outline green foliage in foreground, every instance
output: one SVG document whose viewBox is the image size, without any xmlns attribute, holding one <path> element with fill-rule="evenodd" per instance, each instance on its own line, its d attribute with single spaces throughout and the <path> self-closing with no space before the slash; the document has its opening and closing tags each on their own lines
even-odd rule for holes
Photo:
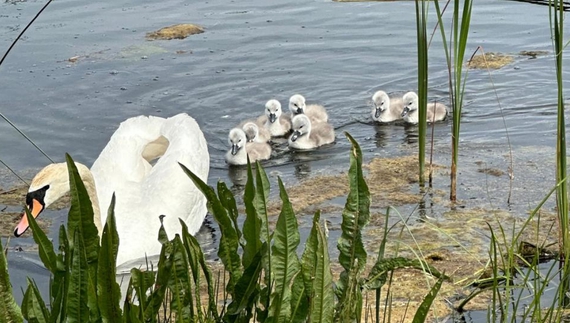
<svg viewBox="0 0 570 323">
<path fill-rule="evenodd" d="M 162 248 L 156 272 L 132 269 L 127 293 L 122 306 L 120 292 L 115 276 L 116 258 L 119 242 L 115 225 L 114 198 L 111 204 L 100 242 L 93 221 L 93 212 L 87 193 L 71 158 L 67 155 L 72 201 L 67 227 L 60 227 L 60 248 L 55 252 L 53 245 L 28 212 L 28 217 L 34 238 L 39 247 L 40 259 L 51 273 L 49 299 L 44 301 L 35 283 L 30 279 L 20 310 L 15 303 L 10 289 L 4 254 L 0 256 L 0 307 L 8 316 L 0 316 L 0 322 L 22 322 L 22 317 L 31 322 L 160 322 L 172 319 L 178 322 L 249 322 L 253 319 L 259 322 L 361 322 L 363 293 L 367 290 L 379 290 L 386 281 L 387 274 L 399 268 L 410 267 L 425 271 L 440 278 L 426 297 L 415 316 L 414 322 L 423 322 L 445 276 L 421 260 L 413 259 L 380 257 L 369 273 L 368 277 L 364 277 L 367 254 L 362 243 L 362 231 L 369 219 L 370 196 L 362 171 L 362 151 L 352 137 L 346 134 L 351 143 L 349 176 L 350 190 L 343 214 L 342 233 L 337 245 L 340 252 L 339 261 L 343 268 L 339 281 L 334 282 L 331 271 L 327 237 L 317 212 L 302 255 L 298 255 L 300 240 L 297 220 L 283 183 L 278 179 L 282 207 L 273 232 L 269 228 L 267 210 L 269 191 L 269 181 L 263 168 L 257 163 L 255 174 L 248 165 L 248 180 L 244 192 L 245 216 L 242 228 L 238 224 L 238 208 L 234 197 L 223 181 L 217 184 L 217 192 L 182 165 L 184 171 L 207 198 L 210 212 L 219 226 L 221 237 L 217 253 L 225 269 L 224 282 L 215 279 L 195 238 L 189 234 L 186 225 L 182 223 L 182 233 L 170 240 L 162 227 L 159 233 Z M 223 295 L 223 302 L 218 302 L 219 295 Z M 205 287 L 207 295 L 201 292 Z"/>
</svg>

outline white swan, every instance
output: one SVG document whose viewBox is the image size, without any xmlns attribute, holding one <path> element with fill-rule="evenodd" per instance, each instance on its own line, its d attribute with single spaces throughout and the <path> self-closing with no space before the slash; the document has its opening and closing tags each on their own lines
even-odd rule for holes
<svg viewBox="0 0 570 323">
<path fill-rule="evenodd" d="M 254 142 L 263 143 L 267 142 L 271 140 L 271 136 L 268 130 L 264 127 L 259 127 L 255 122 L 250 121 L 244 123 L 241 128 L 245 132 L 248 142 Z"/>
<path fill-rule="evenodd" d="M 334 128 L 330 124 L 322 122 L 312 125 L 311 121 L 307 115 L 299 114 L 293 118 L 292 122 L 293 126 L 293 132 L 288 141 L 289 147 L 303 150 L 316 148 L 320 146 L 334 142 L 335 138 Z"/>
<path fill-rule="evenodd" d="M 93 204 L 95 223 L 101 235 L 102 223 L 106 222 L 107 212 L 113 192 L 116 196 L 115 212 L 117 229 L 120 241 L 117 260 L 117 266 L 136 259 L 158 255 L 162 245 L 156 240 L 160 225 L 159 216 L 164 215 L 164 227 L 170 238 L 181 231 L 180 218 L 185 221 L 191 234 L 196 233 L 202 225 L 206 212 L 206 199 L 184 172 L 178 163 L 183 164 L 206 182 L 209 170 L 209 155 L 206 141 L 203 134 L 195 120 L 186 114 L 180 114 L 170 118 L 140 116 L 128 119 L 122 122 L 96 160 L 90 170 L 84 165 L 77 163 L 79 173 L 85 183 Z M 66 163 L 48 165 L 37 174 L 32 181 L 26 198 L 26 202 L 33 216 L 36 217 L 47 207 L 69 191 L 69 181 Z M 28 227 L 27 217 L 23 217 L 13 233 L 18 236 L 24 233 Z M 153 167 L 149 162 L 160 156 Z"/>
<path fill-rule="evenodd" d="M 390 97 L 386 92 L 380 90 L 380 91 L 375 92 L 372 98 L 373 104 L 371 114 L 374 121 L 385 123 L 402 119 L 401 115 L 404 108 L 403 100 L 401 96 L 394 96 Z"/>
<path fill-rule="evenodd" d="M 324 107 L 320 105 L 316 104 L 306 105 L 305 99 L 301 94 L 296 94 L 291 96 L 289 102 L 289 107 L 291 114 L 291 118 L 299 114 L 306 114 L 310 119 L 313 124 L 320 122 L 328 122 L 328 115 Z"/>
<path fill-rule="evenodd" d="M 258 160 L 266 160 L 270 158 L 271 152 L 271 146 L 267 143 L 255 142 L 248 142 L 245 132 L 240 127 L 231 129 L 228 137 L 228 141 L 231 147 L 229 151 L 226 154 L 226 162 L 231 165 L 247 165 L 247 157 L 248 155 L 251 163 L 252 163 Z"/>
<path fill-rule="evenodd" d="M 417 94 L 414 92 L 407 92 L 403 97 L 404 104 L 404 108 L 401 115 L 406 122 L 414 124 L 417 124 L 419 120 L 418 103 L 419 100 Z M 437 102 L 433 103 L 427 103 L 426 118 L 428 123 L 440 121 L 445 120 L 448 114 L 448 108 L 444 104 Z"/>
<path fill-rule="evenodd" d="M 265 106 L 264 115 L 260 116 L 257 120 L 257 124 L 262 126 L 266 128 L 270 133 L 272 137 L 282 137 L 286 135 L 290 132 L 291 128 L 291 121 L 289 116 L 282 114 L 281 104 L 278 100 L 272 99 L 267 102 Z"/>
</svg>

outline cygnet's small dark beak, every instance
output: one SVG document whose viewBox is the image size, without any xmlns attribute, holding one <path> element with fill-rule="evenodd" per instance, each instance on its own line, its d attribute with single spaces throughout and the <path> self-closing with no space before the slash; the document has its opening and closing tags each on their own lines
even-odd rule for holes
<svg viewBox="0 0 570 323">
<path fill-rule="evenodd" d="M 404 107 L 404 108 L 401 114 L 401 117 L 405 117 L 410 111 L 410 110 L 408 107 Z"/>
<path fill-rule="evenodd" d="M 375 112 L 375 117 L 378 118 L 383 111 L 382 111 L 380 107 L 377 106 Z"/>
<path fill-rule="evenodd" d="M 275 122 L 277 118 L 276 114 L 272 113 L 270 113 L 269 116 L 269 120 L 272 124 L 273 123 Z"/>
<path fill-rule="evenodd" d="M 302 134 L 298 131 L 294 131 L 291 136 L 290 138 L 293 142 L 297 140 L 301 135 Z"/>
<path fill-rule="evenodd" d="M 236 155 L 240 148 L 237 144 L 232 144 L 231 149 L 231 153 L 232 155 Z"/>
</svg>

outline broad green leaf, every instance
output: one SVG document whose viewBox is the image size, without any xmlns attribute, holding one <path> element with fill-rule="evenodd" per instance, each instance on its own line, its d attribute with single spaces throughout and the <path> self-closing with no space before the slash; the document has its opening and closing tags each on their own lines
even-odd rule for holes
<svg viewBox="0 0 570 323">
<path fill-rule="evenodd" d="M 219 245 L 218 254 L 230 276 L 227 286 L 227 290 L 233 297 L 236 282 L 238 281 L 242 274 L 241 260 L 238 253 L 239 241 L 238 233 L 234 227 L 232 220 L 227 211 L 216 195 L 214 189 L 206 184 L 202 180 L 183 165 L 179 164 L 187 175 L 188 175 L 197 187 L 206 197 L 209 208 L 220 229 L 221 236 Z"/>
<path fill-rule="evenodd" d="M 70 280 L 67 301 L 67 323 L 80 323 L 89 321 L 88 294 L 88 287 L 89 281 L 88 266 L 85 253 L 85 248 L 83 244 L 82 230 L 75 230 L 73 238 L 73 250 L 72 261 L 70 269 Z"/>
<path fill-rule="evenodd" d="M 270 230 L 268 226 L 268 210 L 267 212 L 270 189 L 270 185 L 268 177 L 260 163 L 257 160 L 256 165 L 256 192 L 254 201 L 255 205 L 258 215 L 262 222 L 261 226 L 261 230 L 260 234 L 262 242 L 267 242 L 265 243 L 271 244 L 271 239 Z"/>
<path fill-rule="evenodd" d="M 198 273 L 198 268 L 193 268 L 197 265 L 193 264 L 196 260 L 198 262 L 204 274 L 206 280 L 208 292 L 208 306 L 210 314 L 213 315 L 215 321 L 220 321 L 216 303 L 216 295 L 214 291 L 214 283 L 211 270 L 206 263 L 203 252 L 196 238 L 189 234 L 186 224 L 181 219 L 180 221 L 182 228 L 182 237 L 193 273 Z M 196 290 L 195 295 L 200 295 L 199 274 L 195 274 L 195 284 Z"/>
<path fill-rule="evenodd" d="M 54 249 L 53 244 L 47 236 L 41 229 L 27 207 L 25 207 L 25 216 L 27 216 L 29 225 L 33 235 L 34 240 L 38 245 L 38 250 L 40 258 L 48 270 L 53 274 L 55 274 L 57 270 L 57 258 Z"/>
<path fill-rule="evenodd" d="M 334 301 L 333 279 L 330 266 L 330 259 L 327 238 L 319 222 L 319 217 L 317 212 L 313 221 L 313 226 L 316 230 L 317 240 L 317 246 L 315 256 L 314 276 L 314 280 L 312 285 L 311 300 L 311 304 L 309 318 L 310 322 L 332 322 L 334 315 Z"/>
<path fill-rule="evenodd" d="M 170 278 L 168 282 L 168 286 L 171 293 L 170 309 L 175 313 L 177 322 L 189 322 L 195 314 L 194 311 L 194 300 L 191 294 L 192 291 L 190 279 L 189 265 L 182 242 L 178 233 L 172 241 L 173 247 L 173 251 L 170 257 L 172 264 Z M 196 300 L 200 297 L 199 293 Z"/>
<path fill-rule="evenodd" d="M 238 219 L 239 213 L 237 208 L 237 204 L 233 194 L 224 182 L 219 181 L 217 186 L 218 192 L 219 197 L 222 204 L 226 209 L 233 223 L 235 229 L 238 236 L 238 241 L 241 240 L 242 233 L 239 229 Z"/>
<path fill-rule="evenodd" d="M 0 313 L 4 313 L 0 317 L 0 323 L 16 323 L 23 322 L 22 312 L 18 306 L 13 296 L 11 283 L 9 277 L 7 261 L 6 257 L 4 253 L 4 249 L 0 239 Z"/>
<path fill-rule="evenodd" d="M 341 233 L 337 246 L 339 250 L 339 261 L 344 270 L 341 274 L 336 293 L 340 298 L 338 303 L 339 307 L 338 311 L 340 320 L 345 321 L 360 320 L 359 314 L 361 310 L 362 295 L 358 283 L 359 276 L 363 269 L 366 263 L 367 255 L 362 240 L 362 231 L 369 220 L 370 194 L 362 172 L 362 153 L 358 144 L 346 131 L 345 134 L 353 146 L 350 151 L 350 166 L 348 176 L 350 189 L 342 216 Z"/>
<path fill-rule="evenodd" d="M 115 204 L 115 195 L 113 194 L 109 208 L 106 223 L 103 229 L 101 244 L 99 255 L 97 277 L 97 286 L 98 304 L 103 322 L 119 322 L 122 317 L 122 311 L 120 307 L 121 296 L 120 292 L 120 288 L 116 280 L 116 261 L 119 243 L 119 239 L 116 227 L 114 210 Z"/>
<path fill-rule="evenodd" d="M 51 323 L 63 322 L 66 316 L 67 292 L 69 286 L 70 276 L 69 268 L 71 268 L 71 251 L 66 229 L 62 223 L 59 230 L 59 252 L 57 256 L 57 264 L 58 270 L 56 274 L 54 274 L 53 279 L 50 279 L 51 311 Z"/>
<path fill-rule="evenodd" d="M 444 280 L 445 275 L 442 275 L 437 281 L 435 285 L 431 289 L 422 302 L 416 312 L 414 316 L 413 323 L 421 323 L 425 322 L 431 306 L 439 291 Z"/>
<path fill-rule="evenodd" d="M 299 323 L 307 322 L 308 312 L 309 312 L 310 300 L 307 293 L 303 279 L 303 275 L 297 275 L 294 280 L 292 286 L 291 309 L 291 322 L 294 323 L 300 322 Z"/>
<path fill-rule="evenodd" d="M 262 254 L 266 253 L 267 244 L 263 244 L 260 250 L 251 261 L 250 266 L 246 268 L 243 274 L 237 283 L 235 296 L 232 300 L 228 307 L 228 311 L 226 315 L 229 317 L 239 315 L 242 311 L 250 309 L 254 306 L 251 301 L 258 292 L 258 280 L 259 280 L 262 268 Z M 226 317 L 223 321 L 233 321 Z"/>
<path fill-rule="evenodd" d="M 92 203 L 85 187 L 85 185 L 80 176 L 76 166 L 72 158 L 66 153 L 66 158 L 69 175 L 70 189 L 71 205 L 68 217 L 68 231 L 70 236 L 74 237 L 74 232 L 78 227 L 81 231 L 86 259 L 90 266 L 96 266 L 99 252 L 99 234 L 97 228 L 94 223 Z"/>
<path fill-rule="evenodd" d="M 248 161 L 248 174 L 243 197 L 246 215 L 243 226 L 243 237 L 245 241 L 243 248 L 243 252 L 242 263 L 244 268 L 248 268 L 255 256 L 260 250 L 262 245 L 261 238 L 262 223 L 253 200 L 256 200 L 256 189 L 254 183 L 254 177 L 252 171 L 251 165 Z"/>
<path fill-rule="evenodd" d="M 271 295 L 268 322 L 290 322 L 291 318 L 291 286 L 294 279 L 300 270 L 300 265 L 297 253 L 297 248 L 300 242 L 297 220 L 291 204 L 284 186 L 280 178 L 278 178 L 282 208 L 276 224 L 275 232 L 274 233 L 271 259 L 272 263 L 271 277 L 274 289 Z"/>
<path fill-rule="evenodd" d="M 125 298 L 125 304 L 124 308 L 129 307 L 129 311 L 132 313 L 137 311 L 137 317 L 141 318 L 144 316 L 144 312 L 148 303 L 147 297 L 147 293 L 152 287 L 155 282 L 156 273 L 152 271 L 142 271 L 136 268 L 132 268 L 130 274 L 130 279 L 126 297 Z M 136 298 L 139 306 L 133 306 L 131 302 L 133 298 Z M 124 317 L 128 320 L 129 317 L 125 312 Z"/>
<path fill-rule="evenodd" d="M 157 279 L 151 282 L 147 280 L 151 277 L 149 276 L 144 276 L 144 285 L 141 289 L 146 288 L 141 292 L 145 293 L 149 289 L 153 289 L 150 295 L 147 299 L 145 295 L 146 308 L 144 308 L 143 317 L 145 322 L 152 323 L 157 321 L 157 316 L 162 305 L 163 304 L 170 277 L 172 273 L 173 259 L 171 256 L 174 250 L 172 242 L 163 243 L 158 263 L 158 268 L 156 276 L 152 275 Z M 162 224 L 159 231 L 159 236 L 164 237 L 167 235 Z"/>
<path fill-rule="evenodd" d="M 35 282 L 29 278 L 27 278 L 28 286 L 23 298 L 22 305 L 22 309 L 24 313 L 24 317 L 28 322 L 33 323 L 45 323 L 49 322 L 50 313 L 45 304 L 44 300 L 43 300 Z M 1 321 L 4 319 L 0 314 L 0 322 L 17 322 L 9 320 Z"/>
</svg>

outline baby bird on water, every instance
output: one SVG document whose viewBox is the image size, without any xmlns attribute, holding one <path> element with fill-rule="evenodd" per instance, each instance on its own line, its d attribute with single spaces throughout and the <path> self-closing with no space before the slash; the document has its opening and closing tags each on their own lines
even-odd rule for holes
<svg viewBox="0 0 570 323">
<path fill-rule="evenodd" d="M 323 145 L 331 143 L 335 141 L 335 137 L 334 128 L 329 124 L 325 122 L 316 123 L 312 125 L 311 121 L 307 115 L 300 114 L 292 118 L 292 128 L 293 132 L 288 141 L 289 147 L 302 150 L 313 149 Z"/>
<path fill-rule="evenodd" d="M 403 100 L 404 104 L 404 108 L 401 115 L 404 120 L 409 123 L 416 124 L 419 122 L 418 104 L 419 99 L 415 92 L 409 92 L 404 95 Z M 444 104 L 436 102 L 437 103 L 427 103 L 427 109 L 426 114 L 428 123 L 440 121 L 445 120 L 448 114 L 448 108 Z"/>
<path fill-rule="evenodd" d="M 269 132 L 272 137 L 282 137 L 289 133 L 291 129 L 291 122 L 289 116 L 283 115 L 280 102 L 274 99 L 272 99 L 266 102 L 264 114 L 257 119 L 257 123 L 263 125 Z"/>
<path fill-rule="evenodd" d="M 245 132 L 239 128 L 234 128 L 230 130 L 228 138 L 229 143 L 231 146 L 230 150 L 227 152 L 225 158 L 227 163 L 231 165 L 246 165 L 248 155 L 251 163 L 259 160 L 266 160 L 270 158 L 271 154 L 271 146 L 267 143 L 255 142 L 247 142 L 247 138 Z"/>
<path fill-rule="evenodd" d="M 372 98 L 373 104 L 371 115 L 373 120 L 379 122 L 385 123 L 402 119 L 402 112 L 404 109 L 403 97 L 395 96 L 390 97 L 386 92 L 380 90 L 380 91 L 375 92 Z"/>
<path fill-rule="evenodd" d="M 290 97 L 289 104 L 289 108 L 291 112 L 291 119 L 295 116 L 300 114 L 304 114 L 308 116 L 312 123 L 323 122 L 328 122 L 328 115 L 324 107 L 318 104 L 314 104 L 306 105 L 305 99 L 301 94 L 296 94 Z"/>
</svg>

